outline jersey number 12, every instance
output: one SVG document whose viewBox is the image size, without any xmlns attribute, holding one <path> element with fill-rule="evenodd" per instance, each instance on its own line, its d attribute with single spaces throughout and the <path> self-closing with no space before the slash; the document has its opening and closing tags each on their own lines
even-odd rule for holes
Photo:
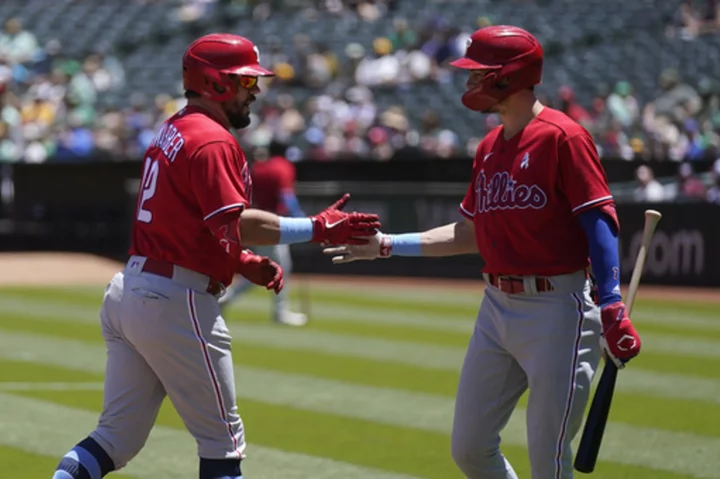
<svg viewBox="0 0 720 479">
<path fill-rule="evenodd" d="M 137 215 L 137 220 L 146 223 L 150 223 L 152 220 L 152 212 L 144 208 L 144 203 L 155 195 L 159 170 L 159 166 L 158 161 L 148 157 L 145 161 L 144 170 L 141 186 L 141 197 L 138 208 Z"/>
</svg>

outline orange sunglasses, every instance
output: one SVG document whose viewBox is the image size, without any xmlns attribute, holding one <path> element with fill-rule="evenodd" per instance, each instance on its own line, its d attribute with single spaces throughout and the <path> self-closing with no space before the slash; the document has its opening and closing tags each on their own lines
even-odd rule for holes
<svg viewBox="0 0 720 479">
<path fill-rule="evenodd" d="M 258 77 L 254 76 L 239 76 L 238 83 L 238 85 L 244 88 L 249 90 L 253 88 L 257 85 L 258 81 Z"/>
</svg>

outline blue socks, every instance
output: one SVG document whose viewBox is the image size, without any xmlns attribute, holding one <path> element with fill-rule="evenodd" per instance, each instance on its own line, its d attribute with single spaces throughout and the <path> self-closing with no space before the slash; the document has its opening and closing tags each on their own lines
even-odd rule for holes
<svg viewBox="0 0 720 479">
<path fill-rule="evenodd" d="M 94 439 L 88 437 L 79 443 L 63 457 L 51 479 L 100 479 L 115 469 L 113 462 L 107 454 Z"/>
<path fill-rule="evenodd" d="M 100 479 L 116 469 L 113 461 L 95 440 L 89 437 L 79 443 L 63 457 L 51 479 Z M 239 459 L 208 459 L 200 458 L 199 479 L 243 479 Z"/>
<path fill-rule="evenodd" d="M 200 462 L 199 479 L 242 479 L 242 476 L 239 459 L 209 459 L 201 458 Z"/>
</svg>

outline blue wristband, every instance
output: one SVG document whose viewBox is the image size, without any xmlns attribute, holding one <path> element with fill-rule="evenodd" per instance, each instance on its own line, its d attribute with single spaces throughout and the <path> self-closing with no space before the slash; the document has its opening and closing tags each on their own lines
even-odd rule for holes
<svg viewBox="0 0 720 479">
<path fill-rule="evenodd" d="M 420 233 L 404 233 L 406 234 L 389 235 L 391 240 L 391 254 L 397 256 L 422 256 L 421 236 Z"/>
<path fill-rule="evenodd" d="M 297 218 L 279 217 L 279 225 L 280 235 L 279 244 L 287 244 L 308 242 L 311 241 L 313 233 L 313 226 L 311 218 Z"/>
</svg>

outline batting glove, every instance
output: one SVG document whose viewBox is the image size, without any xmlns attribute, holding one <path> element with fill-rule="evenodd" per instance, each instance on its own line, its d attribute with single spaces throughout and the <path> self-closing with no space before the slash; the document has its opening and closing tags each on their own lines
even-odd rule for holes
<svg viewBox="0 0 720 479">
<path fill-rule="evenodd" d="M 622 302 L 617 302 L 602 307 L 601 314 L 603 333 L 600 339 L 600 343 L 608 358 L 620 369 L 624 368 L 626 362 L 639 354 L 641 346 L 641 341 L 639 336 L 628 316 L 625 304 Z"/>
<path fill-rule="evenodd" d="M 381 225 L 378 215 L 354 212 L 350 213 L 341 211 L 350 200 L 350 195 L 346 193 L 343 197 L 329 207 L 318 214 L 310 217 L 313 224 L 312 242 L 321 243 L 325 245 L 355 244 L 357 245 L 368 244 L 370 236 L 374 236 Z"/>
<path fill-rule="evenodd" d="M 240 258 L 240 265 L 238 269 L 238 273 L 245 277 L 251 282 L 258 285 L 266 287 L 267 290 L 271 290 L 278 294 L 282 289 L 284 285 L 283 271 L 282 267 L 267 257 L 260 256 L 255 254 L 251 251 L 246 249 L 242 251 Z"/>
</svg>

